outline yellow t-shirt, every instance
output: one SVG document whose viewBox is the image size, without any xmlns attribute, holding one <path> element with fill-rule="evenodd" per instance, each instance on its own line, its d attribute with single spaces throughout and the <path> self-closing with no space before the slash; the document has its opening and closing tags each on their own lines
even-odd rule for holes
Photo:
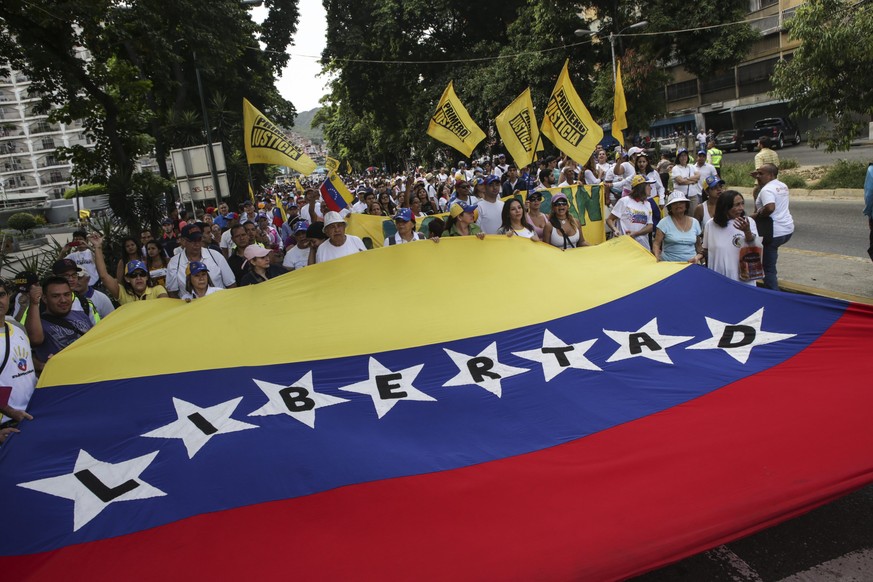
<svg viewBox="0 0 873 582">
<path fill-rule="evenodd" d="M 139 300 L 157 299 L 161 294 L 167 294 L 166 290 L 162 285 L 157 285 L 153 287 L 148 287 L 143 295 L 139 298 L 128 292 L 126 287 L 121 283 L 119 286 L 119 295 L 118 300 L 121 305 Z"/>
</svg>

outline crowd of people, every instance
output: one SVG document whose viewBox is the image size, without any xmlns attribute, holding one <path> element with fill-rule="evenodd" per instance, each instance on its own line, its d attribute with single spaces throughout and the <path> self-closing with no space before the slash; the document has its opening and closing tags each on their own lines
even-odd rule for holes
<svg viewBox="0 0 873 582">
<path fill-rule="evenodd" d="M 77 230 L 48 274 L 40 280 L 36 273 L 23 272 L 0 286 L 0 307 L 6 310 L 6 357 L 0 370 L 2 385 L 12 387 L 6 404 L 0 390 L 0 443 L 32 417 L 25 411 L 39 373 L 49 359 L 89 331 L 115 309 L 130 302 L 168 298 L 190 302 L 227 289 L 258 284 L 308 266 L 367 251 L 373 243 L 345 232 L 352 213 L 390 217 L 397 231 L 383 240 L 385 247 L 458 236 L 498 236 L 519 237 L 568 251 L 589 246 L 579 220 L 574 215 L 565 189 L 580 185 L 600 185 L 604 194 L 607 227 L 612 236 L 629 236 L 658 260 L 700 264 L 730 278 L 751 284 L 762 278 L 765 287 L 777 289 L 777 250 L 793 233 L 788 188 L 778 178 L 778 156 L 762 144 L 762 161 L 755 171 L 754 212 L 746 216 L 744 196 L 726 188 L 705 148 L 693 157 L 684 147 L 673 160 L 665 156 L 655 164 L 640 146 L 609 152 L 599 147 L 584 164 L 565 157 L 548 157 L 520 171 L 501 154 L 492 160 L 460 161 L 455 168 L 415 168 L 402 176 L 370 171 L 356 180 L 345 178 L 356 199 L 340 212 L 330 210 L 312 181 L 273 185 L 232 210 L 227 202 L 192 212 L 173 205 L 157 233 L 144 227 L 138 239 L 124 238 L 111 258 L 102 234 Z M 541 211 L 547 195 L 549 212 Z M 419 226 L 427 218 L 426 234 Z"/>
</svg>

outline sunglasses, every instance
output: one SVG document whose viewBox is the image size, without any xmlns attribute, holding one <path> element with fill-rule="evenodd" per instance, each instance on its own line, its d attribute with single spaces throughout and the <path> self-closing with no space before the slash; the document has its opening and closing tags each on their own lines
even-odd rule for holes
<svg viewBox="0 0 873 582">
<path fill-rule="evenodd" d="M 553 202 L 553 206 L 568 206 L 568 202 L 564 201 L 556 201 L 558 202 Z"/>
<path fill-rule="evenodd" d="M 142 278 L 148 278 L 148 274 L 144 273 L 140 271 L 138 271 L 128 276 L 133 279 Z"/>
<path fill-rule="evenodd" d="M 540 195 L 530 195 L 526 198 L 530 201 L 540 201 L 542 200 L 542 196 Z"/>
</svg>

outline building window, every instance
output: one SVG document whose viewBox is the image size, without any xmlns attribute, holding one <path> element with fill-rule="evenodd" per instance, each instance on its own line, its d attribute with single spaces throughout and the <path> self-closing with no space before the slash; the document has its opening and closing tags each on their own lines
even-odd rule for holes
<svg viewBox="0 0 873 582">
<path fill-rule="evenodd" d="M 54 149 L 55 147 L 54 140 L 50 138 L 46 138 L 42 139 L 42 148 L 45 149 Z"/>
<path fill-rule="evenodd" d="M 750 0 L 749 7 L 749 12 L 754 12 L 773 5 L 777 4 L 779 0 Z"/>
<path fill-rule="evenodd" d="M 708 93 L 727 88 L 730 88 L 734 86 L 735 80 L 734 71 L 730 69 L 730 71 L 718 74 L 704 80 L 700 80 L 700 89 L 701 93 Z"/>
<path fill-rule="evenodd" d="M 688 81 L 672 84 L 667 86 L 667 101 L 674 101 L 697 96 L 697 79 L 693 79 Z"/>
<path fill-rule="evenodd" d="M 774 71 L 779 58 L 774 58 L 747 65 L 738 67 L 738 83 L 740 86 L 767 80 L 768 80 Z"/>
<path fill-rule="evenodd" d="M 779 31 L 779 14 L 774 15 L 750 21 L 749 23 L 750 27 L 758 31 L 763 35 L 772 34 Z"/>
</svg>

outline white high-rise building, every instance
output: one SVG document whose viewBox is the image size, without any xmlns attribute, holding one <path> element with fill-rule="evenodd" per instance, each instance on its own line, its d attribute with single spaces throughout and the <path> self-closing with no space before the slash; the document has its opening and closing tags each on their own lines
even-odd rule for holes
<svg viewBox="0 0 873 582">
<path fill-rule="evenodd" d="M 14 71 L 7 76 L 0 75 L 0 208 L 5 207 L 30 204 L 47 199 L 60 198 L 71 183 L 71 162 L 60 160 L 55 151 L 57 147 L 79 145 L 89 146 L 93 143 L 78 121 L 68 125 L 48 122 L 48 115 L 36 113 L 34 109 L 39 99 L 29 93 L 30 80 L 22 73 Z"/>
</svg>

